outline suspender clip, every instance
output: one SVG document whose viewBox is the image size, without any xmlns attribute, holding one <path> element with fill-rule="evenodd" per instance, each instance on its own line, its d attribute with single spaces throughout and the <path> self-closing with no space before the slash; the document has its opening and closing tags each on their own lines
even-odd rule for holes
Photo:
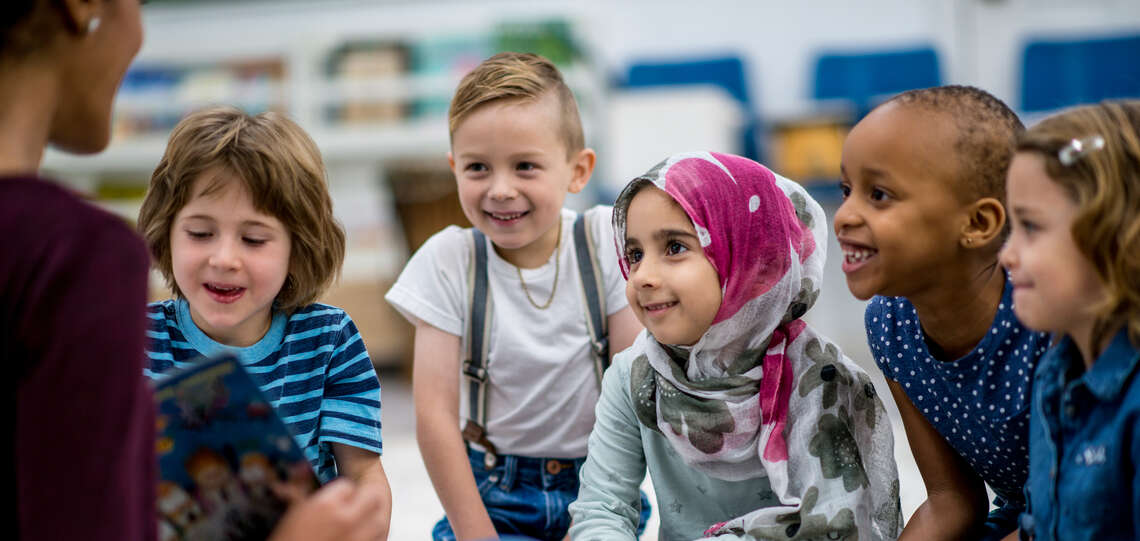
<svg viewBox="0 0 1140 541">
<path fill-rule="evenodd" d="M 608 364 L 609 348 L 609 341 L 608 336 L 596 341 L 591 341 L 591 344 L 594 355 Z"/>
<path fill-rule="evenodd" d="M 488 470 L 493 469 L 497 462 L 497 450 L 493 444 L 487 439 L 485 428 L 478 423 L 468 419 L 462 431 L 462 435 L 465 440 L 472 443 L 476 443 L 484 448 L 484 465 Z"/>
<path fill-rule="evenodd" d="M 469 360 L 465 360 L 462 364 L 462 371 L 465 376 L 476 380 L 483 384 L 486 380 L 487 372 L 485 368 L 481 366 L 476 366 Z"/>
</svg>

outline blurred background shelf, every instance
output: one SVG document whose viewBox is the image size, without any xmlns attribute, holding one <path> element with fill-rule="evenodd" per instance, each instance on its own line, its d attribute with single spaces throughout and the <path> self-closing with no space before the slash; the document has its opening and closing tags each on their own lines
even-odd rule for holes
<svg viewBox="0 0 1140 541">
<path fill-rule="evenodd" d="M 361 10 L 375 12 L 363 18 L 377 20 L 398 4 L 383 2 L 323 2 L 318 5 L 293 2 L 162 2 L 144 11 L 147 44 L 125 78 L 114 109 L 112 145 L 97 156 L 76 156 L 49 149 L 43 163 L 44 172 L 92 195 L 100 204 L 134 221 L 150 175 L 163 154 L 170 129 L 187 113 L 212 104 L 232 105 L 251 113 L 274 111 L 285 113 L 304 127 L 323 152 L 337 216 L 345 226 L 348 246 L 342 280 L 323 300 L 345 308 L 356 321 L 376 364 L 406 366 L 410 358 L 410 327 L 381 299 L 408 257 L 430 234 L 452 223 L 465 225 L 446 160 L 449 144 L 446 116 L 450 98 L 462 75 L 499 49 L 535 51 L 557 62 L 579 100 L 586 130 L 592 130 L 604 104 L 605 76 L 589 64 L 573 25 L 566 16 L 519 17 L 489 13 L 477 6 L 458 7 L 458 12 L 485 13 L 487 24 L 456 29 L 426 27 L 419 16 L 407 16 L 399 28 L 353 29 Z M 152 282 L 154 299 L 168 296 L 168 291 L 157 275 Z M 307 23 L 317 17 L 331 21 L 317 28 Z M 234 23 L 243 27 L 240 36 L 226 30 Z"/>
<path fill-rule="evenodd" d="M 410 358 L 409 329 L 381 299 L 407 258 L 431 233 L 449 224 L 466 225 L 447 166 L 447 106 L 460 77 L 487 56 L 504 49 L 538 52 L 558 63 L 579 101 L 588 144 L 598 150 L 598 166 L 586 193 L 567 199 L 576 209 L 611 200 L 626 181 L 672 152 L 711 149 L 747 155 L 806 185 L 826 206 L 838 205 L 837 179 L 843 139 L 851 125 L 883 99 L 901 90 L 946 83 L 972 84 L 990 90 L 1031 119 L 1079 101 L 1140 94 L 1140 40 L 1140 1 L 1090 0 L 1078 6 L 1055 0 L 873 0 L 870 4 L 828 0 L 809 3 L 706 1 L 700 11 L 681 1 L 520 1 L 286 0 L 166 1 L 149 4 L 143 14 L 148 37 L 117 98 L 111 147 L 97 156 L 81 157 L 48 150 L 43 169 L 133 221 L 151 172 L 161 157 L 170 128 L 187 112 L 212 104 L 234 105 L 252 113 L 272 110 L 286 113 L 308 131 L 323 152 L 338 215 L 348 231 L 349 248 L 342 283 L 330 296 L 354 314 L 380 313 L 360 326 L 377 364 L 406 365 Z M 862 338 L 857 324 L 841 324 L 836 333 Z M 156 279 L 155 296 L 164 294 Z"/>
</svg>

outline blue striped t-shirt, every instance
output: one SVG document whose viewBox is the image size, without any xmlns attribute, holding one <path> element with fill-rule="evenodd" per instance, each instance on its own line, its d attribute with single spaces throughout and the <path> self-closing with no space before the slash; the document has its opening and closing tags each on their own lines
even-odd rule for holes
<svg viewBox="0 0 1140 541">
<path fill-rule="evenodd" d="M 145 375 L 155 380 L 168 371 L 190 366 L 200 355 L 212 355 L 227 351 L 237 356 L 294 436 L 322 482 L 328 482 L 337 475 L 331 443 L 341 443 L 380 454 L 382 450 L 380 389 L 377 375 L 356 327 L 345 311 L 333 306 L 314 304 L 298 309 L 288 316 L 281 312 L 275 313 L 269 331 L 258 343 L 244 348 L 229 347 L 212 340 L 196 326 L 191 318 L 188 303 L 183 299 L 173 299 L 149 304 L 147 340 L 148 367 L 144 369 Z"/>
</svg>

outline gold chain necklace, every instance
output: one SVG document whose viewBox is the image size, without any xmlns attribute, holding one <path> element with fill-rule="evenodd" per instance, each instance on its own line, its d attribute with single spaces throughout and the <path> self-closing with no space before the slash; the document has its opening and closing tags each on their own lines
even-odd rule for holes
<svg viewBox="0 0 1140 541">
<path fill-rule="evenodd" d="M 554 281 L 550 295 L 546 302 L 541 305 L 535 302 L 530 293 L 527 285 L 522 275 L 520 267 L 516 266 L 516 272 L 525 295 L 528 300 L 536 309 L 543 310 L 548 308 L 552 303 L 557 288 L 560 270 L 560 261 L 559 252 L 561 240 L 561 222 L 560 220 L 554 255 L 555 253 L 555 264 L 556 262 Z"/>
</svg>

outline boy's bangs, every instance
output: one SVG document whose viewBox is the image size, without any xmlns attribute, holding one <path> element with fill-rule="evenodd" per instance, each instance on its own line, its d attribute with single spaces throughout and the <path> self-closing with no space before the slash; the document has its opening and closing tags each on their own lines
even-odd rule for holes
<svg viewBox="0 0 1140 541">
<path fill-rule="evenodd" d="M 191 194 L 191 197 L 211 196 L 220 192 L 235 182 L 249 195 L 255 210 L 278 219 L 290 229 L 287 217 L 291 215 L 287 191 L 278 186 L 274 189 L 275 182 L 264 174 L 257 173 L 254 167 L 250 167 L 239 158 L 231 156 L 205 168 L 205 173 L 212 173 L 204 185 L 197 193 Z"/>
</svg>

